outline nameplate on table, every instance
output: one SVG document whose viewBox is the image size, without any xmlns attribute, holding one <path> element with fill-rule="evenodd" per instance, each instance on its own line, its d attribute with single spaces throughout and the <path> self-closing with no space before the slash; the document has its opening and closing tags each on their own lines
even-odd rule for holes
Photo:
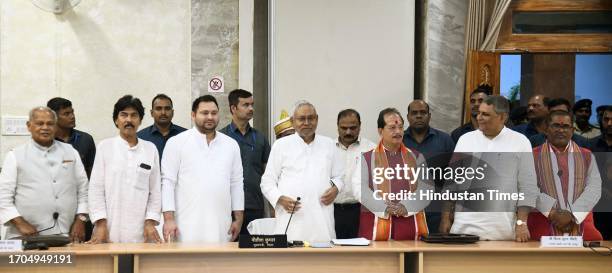
<svg viewBox="0 0 612 273">
<path fill-rule="evenodd" d="M 23 247 L 22 240 L 0 240 L 0 252 L 19 252 L 23 251 Z"/>
<path fill-rule="evenodd" d="M 583 236 L 541 236 L 541 247 L 556 248 L 583 248 Z"/>
<path fill-rule="evenodd" d="M 287 240 L 287 236 L 283 234 L 279 235 L 239 235 L 239 248 L 287 248 L 288 246 Z"/>
</svg>

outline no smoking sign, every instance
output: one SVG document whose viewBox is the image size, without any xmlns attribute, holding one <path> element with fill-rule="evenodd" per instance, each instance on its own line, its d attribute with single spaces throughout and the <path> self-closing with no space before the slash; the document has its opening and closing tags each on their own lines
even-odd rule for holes
<svg viewBox="0 0 612 273">
<path fill-rule="evenodd" d="M 208 92 L 213 93 L 223 93 L 224 91 L 224 84 L 223 77 L 219 76 L 214 76 L 209 80 L 208 85 Z"/>
</svg>

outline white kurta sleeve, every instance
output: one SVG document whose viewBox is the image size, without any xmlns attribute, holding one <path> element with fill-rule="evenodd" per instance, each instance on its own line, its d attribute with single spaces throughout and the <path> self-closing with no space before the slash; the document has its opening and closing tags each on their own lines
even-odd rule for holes
<svg viewBox="0 0 612 273">
<path fill-rule="evenodd" d="M 74 175 L 76 179 L 77 185 L 77 214 L 86 214 L 89 212 L 88 205 L 88 189 L 89 183 L 85 169 L 83 164 L 80 158 L 79 152 L 72 147 L 73 154 L 74 152 L 75 162 Z"/>
<path fill-rule="evenodd" d="M 429 205 L 431 201 L 427 198 L 421 201 L 420 198 L 414 198 L 417 200 L 401 200 L 400 202 L 406 209 L 408 213 L 403 217 L 409 217 L 425 209 Z M 420 197 L 422 192 L 433 191 L 435 188 L 433 180 L 423 180 L 417 177 L 418 178 L 417 187 L 415 191 L 415 194 Z M 423 168 L 423 170 L 427 170 L 426 161 L 423 154 L 419 153 L 416 163 L 416 168 Z"/>
<path fill-rule="evenodd" d="M 89 200 L 89 208 L 90 212 L 89 214 L 92 224 L 101 219 L 106 219 L 107 217 L 105 193 L 106 168 L 106 164 L 104 156 L 106 152 L 105 147 L 101 146 L 95 157 L 90 179 L 88 196 Z M 113 148 L 111 147 L 106 147 L 106 149 Z"/>
<path fill-rule="evenodd" d="M 159 156 L 157 151 L 153 145 L 151 145 L 153 149 L 154 160 L 150 176 L 149 177 L 149 194 L 147 203 L 146 214 L 146 219 L 157 221 L 159 224 L 161 217 L 161 202 L 162 204 L 161 195 L 161 178 L 159 160 Z"/>
<path fill-rule="evenodd" d="M 14 199 L 16 190 L 17 180 L 17 165 L 16 158 L 13 151 L 9 151 L 6 156 L 0 174 L 0 223 L 5 224 L 14 218 L 21 216 L 17 210 L 14 203 Z"/>
<path fill-rule="evenodd" d="M 282 195 L 278 187 L 278 181 L 281 173 L 282 161 L 282 152 L 278 142 L 273 144 L 264 174 L 262 176 L 260 186 L 262 193 L 270 203 L 274 208 Z"/>
<path fill-rule="evenodd" d="M 244 198 L 243 171 L 240 150 L 236 142 L 232 142 L 233 156 L 232 164 L 231 168 L 230 187 L 231 203 L 232 211 L 244 211 Z"/>
<path fill-rule="evenodd" d="M 361 203 L 361 199 L 362 167 L 363 154 L 361 152 L 356 162 L 355 167 L 352 174 L 350 183 L 352 188 L 352 193 L 354 197 L 357 201 Z M 350 181 L 346 181 L 347 184 Z"/>
<path fill-rule="evenodd" d="M 343 155 L 339 152 L 337 150 L 333 145 L 329 145 L 333 152 L 333 158 L 331 164 L 332 164 L 331 169 L 331 175 L 330 179 L 334 184 L 337 188 L 339 193 L 344 187 L 344 183 L 343 179 L 344 175 L 344 171 L 346 167 L 346 160 Z M 347 183 L 351 183 L 348 180 Z"/>
<path fill-rule="evenodd" d="M 178 177 L 179 168 L 181 163 L 180 157 L 181 143 L 177 142 L 177 136 L 169 139 L 165 147 L 161 163 L 161 203 L 163 212 L 176 210 L 175 195 L 175 189 Z"/>
<path fill-rule="evenodd" d="M 535 172 L 535 165 L 531 145 L 528 139 L 522 136 L 522 137 L 516 145 L 520 145 L 521 147 L 518 153 L 519 158 L 518 179 L 518 193 L 524 193 L 524 199 L 518 200 L 517 205 L 518 206 L 536 207 L 536 201 L 540 192 L 537 183 L 537 178 Z"/>
<path fill-rule="evenodd" d="M 598 168 L 596 164 L 595 157 L 591 153 L 591 160 L 590 164 L 588 168 L 585 188 L 580 196 L 575 201 L 572 205 L 573 214 L 579 224 L 585 219 L 588 214 L 598 202 L 601 196 L 602 186 L 602 180 Z"/>
<path fill-rule="evenodd" d="M 557 200 L 554 198 L 543 192 L 541 192 L 537 198 L 536 201 L 536 209 L 540 212 L 546 217 L 548 217 L 553 207 L 557 204 Z"/>
</svg>

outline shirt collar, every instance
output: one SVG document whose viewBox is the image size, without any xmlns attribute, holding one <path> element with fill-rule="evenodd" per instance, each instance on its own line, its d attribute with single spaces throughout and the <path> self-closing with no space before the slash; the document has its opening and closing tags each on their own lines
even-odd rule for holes
<svg viewBox="0 0 612 273">
<path fill-rule="evenodd" d="M 39 144 L 35 141 L 32 139 L 31 138 L 31 143 L 32 143 L 34 147 L 43 152 L 52 151 L 54 150 L 56 146 L 55 144 L 56 140 L 55 139 L 51 145 L 52 146 L 46 147 Z"/>
<path fill-rule="evenodd" d="M 237 133 L 241 135 L 242 135 L 242 133 L 239 129 L 237 125 L 232 121 L 231 123 L 230 121 L 229 127 L 230 131 Z M 252 129 L 249 123 L 247 121 L 246 128 L 246 133 L 245 135 L 249 133 L 251 130 Z"/>
<path fill-rule="evenodd" d="M 356 141 L 347 147 L 346 147 L 339 141 L 339 137 L 335 139 L 335 142 L 336 146 L 345 150 L 346 150 L 351 147 L 359 146 L 361 141 L 361 136 L 359 136 Z"/>
<path fill-rule="evenodd" d="M 437 134 L 437 132 L 430 127 L 428 127 L 428 130 L 426 135 L 424 139 L 426 139 L 430 136 L 436 136 Z M 406 128 L 404 135 L 409 137 L 413 139 L 414 141 L 414 138 L 410 129 L 410 127 L 409 126 L 407 130 Z"/>
<path fill-rule="evenodd" d="M 553 145 L 549 141 L 549 146 L 552 148 L 555 153 L 564 153 L 568 151 L 571 143 L 572 142 L 571 138 L 570 140 L 563 150 L 564 151 L 562 151 Z"/>
<path fill-rule="evenodd" d="M 171 123 L 170 122 L 169 133 L 175 132 L 173 131 L 177 130 L 177 126 L 175 124 Z M 158 127 L 157 128 L 156 124 L 153 124 L 151 127 L 151 133 L 153 133 L 157 132 L 161 134 Z"/>
<path fill-rule="evenodd" d="M 140 141 L 138 140 L 137 144 L 131 148 L 128 142 L 119 135 L 117 137 L 122 146 L 123 146 L 129 150 L 137 150 L 140 145 Z"/>
</svg>

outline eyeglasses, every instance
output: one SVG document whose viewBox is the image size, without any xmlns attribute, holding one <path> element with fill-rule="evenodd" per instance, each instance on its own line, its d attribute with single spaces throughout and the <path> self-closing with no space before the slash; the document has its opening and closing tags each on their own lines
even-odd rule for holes
<svg viewBox="0 0 612 273">
<path fill-rule="evenodd" d="M 295 117 L 295 120 L 301 123 L 305 123 L 306 121 L 311 122 L 315 121 L 317 118 L 317 116 L 297 116 L 299 117 Z"/>
<path fill-rule="evenodd" d="M 554 123 L 549 126 L 554 130 L 560 130 L 567 131 L 572 129 L 572 126 L 568 124 L 562 124 Z"/>
</svg>

